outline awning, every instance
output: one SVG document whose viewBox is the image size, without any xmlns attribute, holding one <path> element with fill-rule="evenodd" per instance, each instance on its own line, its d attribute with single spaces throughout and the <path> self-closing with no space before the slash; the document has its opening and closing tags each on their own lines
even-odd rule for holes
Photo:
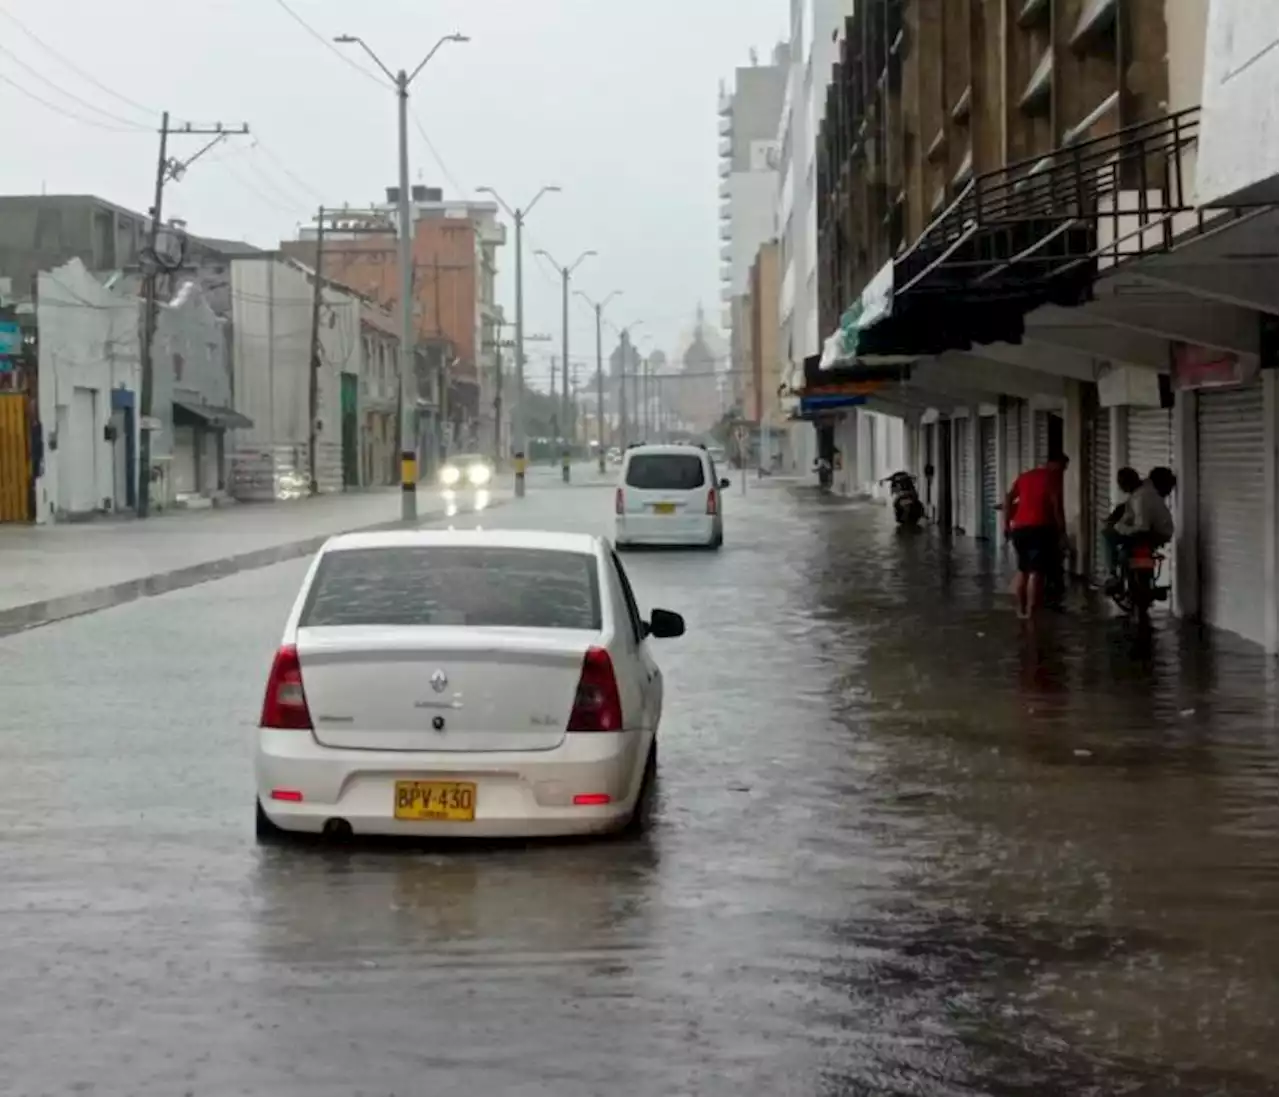
<svg viewBox="0 0 1280 1097">
<path fill-rule="evenodd" d="M 199 425 L 213 430 L 244 429 L 253 427 L 253 421 L 241 413 L 231 408 L 174 400 L 173 405 L 174 422 L 179 425 Z"/>
</svg>

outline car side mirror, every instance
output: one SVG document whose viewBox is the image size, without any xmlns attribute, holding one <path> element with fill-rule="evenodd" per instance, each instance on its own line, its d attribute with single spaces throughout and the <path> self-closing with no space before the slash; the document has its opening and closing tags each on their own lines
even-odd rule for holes
<svg viewBox="0 0 1280 1097">
<path fill-rule="evenodd" d="M 731 481 L 727 478 L 722 477 L 719 481 L 718 487 L 722 490 L 727 489 L 731 487 Z"/>
<path fill-rule="evenodd" d="M 663 609 L 654 609 L 651 614 L 646 634 L 656 639 L 675 638 L 685 635 L 685 622 L 683 616 L 677 613 Z"/>
</svg>

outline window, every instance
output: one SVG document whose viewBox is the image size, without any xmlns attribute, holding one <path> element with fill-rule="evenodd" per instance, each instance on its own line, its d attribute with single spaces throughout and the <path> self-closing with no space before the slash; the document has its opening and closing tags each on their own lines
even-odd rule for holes
<svg viewBox="0 0 1280 1097">
<path fill-rule="evenodd" d="M 690 491 L 705 486 L 705 478 L 702 458 L 694 454 L 633 454 L 628 463 L 625 482 L 627 486 L 645 490 Z"/>
<path fill-rule="evenodd" d="M 544 628 L 600 631 L 602 624 L 596 557 L 580 553 L 553 550 L 476 546 L 396 546 L 333 551 L 322 557 L 300 618 L 300 627 L 386 626 L 447 626 Z"/>
<path fill-rule="evenodd" d="M 626 573 L 621 561 L 615 553 L 611 553 L 611 560 L 621 588 L 626 605 L 634 639 L 637 644 L 641 642 L 645 636 L 643 620 Z"/>
</svg>

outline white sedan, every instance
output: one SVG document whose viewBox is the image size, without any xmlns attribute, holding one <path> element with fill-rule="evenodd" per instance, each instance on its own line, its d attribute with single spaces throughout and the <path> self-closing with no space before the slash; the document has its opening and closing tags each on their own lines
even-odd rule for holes
<svg viewBox="0 0 1280 1097">
<path fill-rule="evenodd" d="M 650 640 L 684 634 L 681 615 L 658 609 L 642 619 L 622 564 L 607 540 L 587 534 L 478 531 L 397 531 L 343 535 L 327 541 L 309 570 L 288 620 L 267 683 L 256 750 L 257 836 L 268 841 L 289 832 L 334 835 L 529 837 L 605 832 L 643 827 L 655 773 L 664 680 L 650 653 Z"/>
</svg>

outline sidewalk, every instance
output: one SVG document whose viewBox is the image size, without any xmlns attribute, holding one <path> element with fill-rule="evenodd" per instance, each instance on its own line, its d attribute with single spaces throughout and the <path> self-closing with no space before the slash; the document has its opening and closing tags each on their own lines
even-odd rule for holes
<svg viewBox="0 0 1280 1097">
<path fill-rule="evenodd" d="M 398 487 L 289 502 L 241 505 L 159 516 L 143 521 L 124 519 L 39 527 L 23 526 L 0 527 L 0 634 L 54 621 L 150 593 L 191 585 L 211 578 L 310 554 L 328 537 L 341 532 L 399 524 L 401 501 Z M 421 487 L 418 493 L 419 516 L 423 522 L 446 517 L 446 504 L 438 493 Z M 494 490 L 489 506 L 501 505 L 511 496 L 507 490 Z"/>
</svg>

